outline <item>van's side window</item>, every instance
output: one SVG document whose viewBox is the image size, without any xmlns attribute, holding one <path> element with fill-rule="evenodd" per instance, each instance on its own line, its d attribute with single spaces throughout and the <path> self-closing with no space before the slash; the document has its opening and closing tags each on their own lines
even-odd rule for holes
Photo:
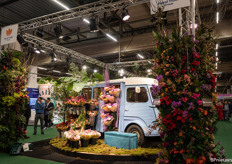
<svg viewBox="0 0 232 164">
<path fill-rule="evenodd" d="M 100 95 L 101 92 L 103 92 L 104 88 L 94 88 L 94 93 L 93 97 L 94 99 L 98 99 Z"/>
<path fill-rule="evenodd" d="M 136 103 L 141 102 L 147 102 L 148 100 L 147 90 L 143 87 L 140 88 L 140 93 L 136 93 L 135 91 L 135 87 L 131 87 L 133 88 L 128 88 L 127 91 L 127 102 L 138 102 Z"/>
</svg>

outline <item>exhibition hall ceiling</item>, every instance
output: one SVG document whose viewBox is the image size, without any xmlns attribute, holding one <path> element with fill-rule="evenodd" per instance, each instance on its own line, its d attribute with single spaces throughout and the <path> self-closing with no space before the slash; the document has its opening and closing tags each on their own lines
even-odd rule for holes
<svg viewBox="0 0 232 164">
<path fill-rule="evenodd" d="M 153 41 L 152 30 L 156 30 L 157 26 L 155 18 L 150 13 L 150 2 L 128 7 L 128 11 L 131 17 L 128 21 L 122 21 L 121 17 L 122 9 L 114 10 L 110 12 L 98 14 L 99 22 L 98 27 L 100 31 L 95 33 L 91 32 L 88 24 L 80 18 L 62 22 L 59 24 L 62 28 L 62 33 L 65 37 L 62 39 L 57 38 L 54 29 L 58 24 L 53 24 L 43 27 L 43 39 L 60 45 L 69 48 L 85 55 L 93 57 L 106 63 L 111 63 L 120 61 L 122 62 L 139 60 L 137 55 L 138 53 L 143 55 L 145 59 L 152 59 L 155 52 L 153 49 L 154 43 Z M 219 42 L 218 56 L 220 61 L 218 65 L 218 72 L 222 72 L 221 76 L 218 80 L 218 89 L 221 93 L 225 89 L 226 84 L 229 88 L 232 84 L 228 82 L 232 74 L 232 57 L 231 53 L 232 47 L 232 0 L 221 0 L 218 5 L 215 0 L 197 0 L 201 21 L 209 25 L 214 28 L 214 36 Z M 0 0 L 0 27 L 25 21 L 30 19 L 64 10 L 65 9 L 58 5 L 52 0 Z M 172 11 L 168 11 L 166 16 L 167 22 L 166 26 L 170 29 L 177 27 L 178 21 L 178 13 L 177 9 Z M 95 2 L 98 0 L 58 0 L 70 8 L 71 8 Z M 52 66 L 61 70 L 64 65 L 65 61 L 43 66 L 46 67 Z M 113 36 L 118 39 L 117 43 L 105 35 L 105 33 L 109 33 Z M 33 29 L 25 32 L 36 35 L 39 29 Z M 216 12 L 219 11 L 219 23 L 216 25 Z M 113 3 L 119 0 L 112 0 Z M 119 61 L 119 51 L 121 52 Z M 89 19 L 89 17 L 84 18 Z"/>
</svg>

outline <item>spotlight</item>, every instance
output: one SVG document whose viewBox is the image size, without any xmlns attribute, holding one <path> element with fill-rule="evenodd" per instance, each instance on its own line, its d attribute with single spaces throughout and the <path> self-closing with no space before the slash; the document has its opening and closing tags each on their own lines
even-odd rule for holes
<svg viewBox="0 0 232 164">
<path fill-rule="evenodd" d="M 88 24 L 90 24 L 89 20 L 88 20 L 84 18 L 83 21 L 87 23 Z"/>
<path fill-rule="evenodd" d="M 87 69 L 87 66 L 85 64 L 82 68 L 85 70 Z"/>
<path fill-rule="evenodd" d="M 40 50 L 36 49 L 35 52 L 35 53 L 40 54 Z"/>
<path fill-rule="evenodd" d="M 97 28 L 97 24 L 96 17 L 91 17 L 89 23 L 90 21 L 90 32 L 98 32 L 99 30 Z"/>
<path fill-rule="evenodd" d="M 123 22 L 124 21 L 125 21 L 129 20 L 130 16 L 127 8 L 128 7 L 123 8 L 122 15 Z"/>
<path fill-rule="evenodd" d="M 124 74 L 124 70 L 122 69 L 121 68 L 118 72 L 120 76 L 123 76 Z"/>
<path fill-rule="evenodd" d="M 39 50 L 43 53 L 46 53 L 46 51 L 44 50 Z"/>
<path fill-rule="evenodd" d="M 148 69 L 147 72 L 150 73 L 151 73 L 151 69 Z"/>
<path fill-rule="evenodd" d="M 50 55 L 51 59 L 52 57 L 52 62 L 56 62 L 57 60 L 57 55 L 53 52 L 51 52 Z"/>
<path fill-rule="evenodd" d="M 94 69 L 94 73 L 97 73 L 98 72 L 97 69 Z"/>
<path fill-rule="evenodd" d="M 37 31 L 36 35 L 40 37 L 43 37 L 43 29 L 41 28 L 40 27 Z"/>
<path fill-rule="evenodd" d="M 53 29 L 55 34 L 57 38 L 63 38 L 61 25 L 55 25 L 57 26 Z"/>
<path fill-rule="evenodd" d="M 25 41 L 20 34 L 18 35 L 17 36 L 17 40 L 22 46 L 27 47 L 28 45 L 27 41 L 26 43 Z"/>
</svg>

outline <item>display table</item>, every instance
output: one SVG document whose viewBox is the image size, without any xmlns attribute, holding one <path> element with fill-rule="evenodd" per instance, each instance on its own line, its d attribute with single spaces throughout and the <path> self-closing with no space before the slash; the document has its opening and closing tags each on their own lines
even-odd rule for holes
<svg viewBox="0 0 232 164">
<path fill-rule="evenodd" d="M 138 139 L 137 134 L 127 133 L 111 131 L 107 132 L 105 132 L 104 135 L 104 140 L 105 144 L 106 144 L 112 147 L 115 146 L 116 148 L 131 149 L 138 148 Z"/>
</svg>

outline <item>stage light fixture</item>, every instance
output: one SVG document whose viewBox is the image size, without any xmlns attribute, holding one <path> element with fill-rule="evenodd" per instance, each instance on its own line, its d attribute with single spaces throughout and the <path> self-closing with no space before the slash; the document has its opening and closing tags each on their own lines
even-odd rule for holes
<svg viewBox="0 0 232 164">
<path fill-rule="evenodd" d="M 91 17 L 89 23 L 90 21 L 90 32 L 98 32 L 99 30 L 97 28 L 97 21 L 96 17 Z"/>
<path fill-rule="evenodd" d="M 151 73 L 151 69 L 148 69 L 147 72 L 150 73 Z"/>
<path fill-rule="evenodd" d="M 61 73 L 61 71 L 56 70 L 52 70 L 54 71 L 52 72 Z"/>
<path fill-rule="evenodd" d="M 43 70 L 47 70 L 47 68 L 41 67 L 37 67 L 38 69 Z"/>
<path fill-rule="evenodd" d="M 35 52 L 35 53 L 40 54 L 40 50 L 36 49 Z"/>
<path fill-rule="evenodd" d="M 85 64 L 82 68 L 85 70 L 87 69 L 87 66 Z"/>
<path fill-rule="evenodd" d="M 37 29 L 36 35 L 42 38 L 43 37 L 43 33 L 44 33 L 42 28 L 38 28 L 40 29 Z"/>
<path fill-rule="evenodd" d="M 62 39 L 63 37 L 62 33 L 62 29 L 61 25 L 55 25 L 57 26 L 53 28 L 55 29 L 53 29 L 56 36 L 58 38 Z"/>
<path fill-rule="evenodd" d="M 130 17 L 127 7 L 124 7 L 122 13 L 122 20 L 125 21 L 129 20 Z"/>
<path fill-rule="evenodd" d="M 52 62 L 56 62 L 57 60 L 57 56 L 53 50 L 50 54 L 50 56 L 52 60 Z"/>
<path fill-rule="evenodd" d="M 25 41 L 21 35 L 19 33 L 17 36 L 17 40 L 22 46 L 27 47 L 28 45 L 27 41 L 26 43 Z"/>
<path fill-rule="evenodd" d="M 98 72 L 97 69 L 94 69 L 94 73 L 97 73 Z"/>
</svg>

